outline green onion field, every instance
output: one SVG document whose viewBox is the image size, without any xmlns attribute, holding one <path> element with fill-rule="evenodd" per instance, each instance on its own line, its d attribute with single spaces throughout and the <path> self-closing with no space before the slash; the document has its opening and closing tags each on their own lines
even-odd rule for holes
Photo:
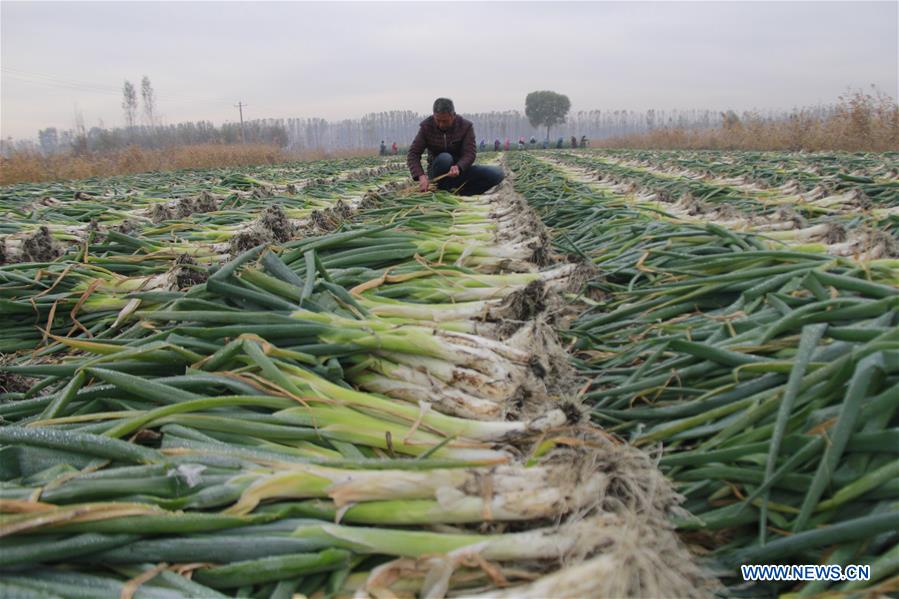
<svg viewBox="0 0 899 599">
<path fill-rule="evenodd" d="M 480 162 L 502 165 L 508 176 L 495 191 L 478 197 L 418 192 L 401 157 L 340 159 L 253 168 L 181 171 L 0 187 L 0 597 L 51 598 L 304 597 L 877 597 L 899 592 L 899 155 L 580 149 L 481 154 Z M 739 567 L 748 564 L 870 564 L 868 581 L 744 582 Z"/>
</svg>

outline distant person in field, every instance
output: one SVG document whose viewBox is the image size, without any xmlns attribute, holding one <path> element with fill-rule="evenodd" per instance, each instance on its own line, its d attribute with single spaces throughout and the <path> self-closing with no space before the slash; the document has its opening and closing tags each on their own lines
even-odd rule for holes
<svg viewBox="0 0 899 599">
<path fill-rule="evenodd" d="M 494 142 L 494 151 L 498 152 L 500 149 L 501 143 L 499 139 L 497 137 Z"/>
<path fill-rule="evenodd" d="M 391 148 L 392 149 L 392 153 L 393 155 L 397 155 L 398 151 L 398 146 L 396 142 L 394 141 Z"/>
<path fill-rule="evenodd" d="M 384 140 L 381 140 L 379 153 L 382 157 L 383 156 L 387 155 L 386 145 Z"/>
<path fill-rule="evenodd" d="M 562 149 L 564 144 L 564 138 L 562 137 L 557 138 L 556 147 L 558 149 Z"/>
<path fill-rule="evenodd" d="M 536 147 L 537 140 L 536 139 L 534 136 L 532 136 L 529 141 L 530 147 L 531 149 L 535 149 Z"/>
<path fill-rule="evenodd" d="M 524 150 L 525 148 L 525 140 L 524 136 L 521 136 L 518 141 L 518 149 L 520 150 Z"/>
<path fill-rule="evenodd" d="M 580 143 L 580 147 L 585 149 L 588 145 L 588 141 L 585 135 L 582 135 L 581 138 Z"/>
<path fill-rule="evenodd" d="M 508 137 L 506 138 L 505 139 L 504 146 L 504 150 L 507 151 L 511 150 L 510 149 L 510 141 Z"/>
<path fill-rule="evenodd" d="M 441 178 L 437 183 L 439 189 L 452 191 L 460 195 L 474 195 L 483 193 L 501 182 L 504 177 L 502 170 L 496 167 L 475 165 L 476 153 L 475 131 L 471 122 L 456 114 L 452 100 L 439 97 L 433 104 L 433 114 L 420 123 L 420 128 L 408 151 L 407 164 L 413 178 L 418 181 L 420 192 L 426 192 L 432 179 Z M 428 152 L 428 172 L 421 167 L 421 156 L 426 148 Z"/>
<path fill-rule="evenodd" d="M 486 149 L 486 143 L 484 139 L 481 139 L 479 143 L 479 151 L 484 152 Z"/>
<path fill-rule="evenodd" d="M 575 149 L 578 148 L 578 143 L 577 139 L 573 134 L 571 137 L 571 147 Z"/>
</svg>

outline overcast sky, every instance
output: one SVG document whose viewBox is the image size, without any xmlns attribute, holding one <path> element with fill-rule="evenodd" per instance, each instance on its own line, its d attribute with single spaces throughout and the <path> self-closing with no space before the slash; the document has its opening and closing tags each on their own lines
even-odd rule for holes
<svg viewBox="0 0 899 599">
<path fill-rule="evenodd" d="M 244 118 L 294 117 L 355 118 L 367 113 L 398 109 L 427 113 L 435 96 L 452 96 L 460 113 L 523 108 L 526 93 L 546 88 L 569 95 L 573 110 L 671 108 L 752 109 L 785 108 L 834 101 L 848 86 L 859 88 L 873 84 L 896 98 L 899 15 L 896 2 L 554 2 L 352 3 L 289 2 L 18 2 L 3 0 L 0 4 L 0 135 L 31 139 L 42 127 L 72 128 L 77 108 L 88 125 L 122 126 L 121 89 L 126 79 L 138 86 L 143 75 L 149 76 L 158 97 L 157 110 L 168 124 L 188 120 L 234 121 L 238 118 L 236 102 L 245 102 Z"/>
</svg>

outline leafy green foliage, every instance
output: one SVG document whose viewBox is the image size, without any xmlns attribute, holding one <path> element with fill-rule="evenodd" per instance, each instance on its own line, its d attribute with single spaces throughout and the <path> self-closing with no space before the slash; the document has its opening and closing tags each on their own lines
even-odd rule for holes
<svg viewBox="0 0 899 599">
<path fill-rule="evenodd" d="M 536 127 L 545 126 L 547 130 L 547 138 L 552 127 L 563 123 L 571 105 L 569 98 L 565 95 L 547 90 L 530 92 L 526 97 L 525 112 L 532 126 Z"/>
</svg>

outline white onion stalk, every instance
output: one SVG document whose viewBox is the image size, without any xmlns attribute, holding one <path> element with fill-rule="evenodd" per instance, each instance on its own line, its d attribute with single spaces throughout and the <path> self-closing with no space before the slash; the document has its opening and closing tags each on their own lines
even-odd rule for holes
<svg viewBox="0 0 899 599">
<path fill-rule="evenodd" d="M 487 373 L 462 366 L 449 363 L 445 361 L 421 356 L 386 352 L 384 356 L 397 365 L 419 372 L 472 394 L 496 400 L 503 400 L 515 393 L 518 387 L 526 378 L 526 367 L 519 364 L 502 361 L 491 364 L 491 372 Z M 378 369 L 383 374 L 396 378 L 407 376 L 406 371 L 398 372 L 399 377 L 395 377 L 390 364 L 382 361 L 383 369 Z M 410 375 L 399 380 L 418 382 L 423 380 Z"/>
<path fill-rule="evenodd" d="M 489 307 L 499 305 L 500 300 L 482 300 L 458 303 L 421 304 L 401 302 L 384 298 L 371 298 L 365 297 L 358 301 L 372 314 L 379 317 L 391 317 L 434 322 L 441 322 L 482 318 Z"/>
<path fill-rule="evenodd" d="M 574 553 L 588 552 L 598 543 L 604 542 L 604 536 L 599 533 L 610 524 L 602 517 L 593 517 L 579 522 L 577 526 L 537 529 L 525 532 L 496 535 L 456 534 L 345 526 L 328 524 L 299 527 L 291 536 L 319 541 L 364 554 L 377 554 L 416 558 L 439 555 L 476 554 L 485 559 L 501 561 L 555 559 Z"/>
<path fill-rule="evenodd" d="M 324 339 L 335 342 L 350 342 L 389 357 L 398 361 L 402 359 L 398 355 L 422 355 L 442 360 L 457 365 L 467 367 L 498 379 L 506 378 L 509 370 L 508 362 L 524 365 L 530 361 L 530 354 L 514 349 L 500 342 L 470 334 L 436 330 L 414 325 L 398 326 L 373 319 L 365 320 L 355 320 L 328 314 L 299 310 L 292 313 L 293 318 L 333 325 L 333 331 L 321 334 Z"/>
<path fill-rule="evenodd" d="M 561 410 L 554 409 L 539 417 L 529 421 L 507 421 L 473 420 L 449 416 L 433 411 L 422 412 L 419 407 L 347 388 L 333 383 L 307 370 L 286 364 L 280 364 L 281 370 L 294 381 L 299 390 L 312 393 L 321 397 L 340 401 L 362 411 L 381 416 L 388 415 L 400 422 L 412 424 L 418 422 L 424 430 L 434 431 L 444 436 L 453 436 L 482 441 L 500 441 L 524 434 L 543 431 L 563 425 L 569 420 Z M 295 408 L 295 412 L 302 415 L 304 408 Z"/>
<path fill-rule="evenodd" d="M 461 390 L 450 387 L 420 373 L 418 374 L 427 381 L 421 382 L 407 380 L 414 377 L 409 376 L 405 379 L 393 372 L 391 377 L 371 372 L 353 376 L 353 382 L 366 390 L 414 403 L 425 402 L 432 403 L 439 412 L 463 418 L 482 420 L 501 419 L 504 415 L 503 405 L 494 401 L 471 395 Z M 406 368 L 397 365 L 396 369 Z"/>
<path fill-rule="evenodd" d="M 405 470 L 350 470 L 311 465 L 291 465 L 289 471 L 255 475 L 240 474 L 241 484 L 246 484 L 248 477 L 254 479 L 245 488 L 238 503 L 229 509 L 229 513 L 247 514 L 263 501 L 273 499 L 307 499 L 330 498 L 339 509 L 350 506 L 366 512 L 368 518 L 375 519 L 382 515 L 386 523 L 394 523 L 396 518 L 403 519 L 404 514 L 390 515 L 388 509 L 410 500 L 428 500 L 433 503 L 416 503 L 418 510 L 425 509 L 435 517 L 434 522 L 458 523 L 488 520 L 501 521 L 518 521 L 562 516 L 590 505 L 604 492 L 608 483 L 607 474 L 592 472 L 584 478 L 579 475 L 580 469 L 567 462 L 528 467 L 505 465 L 489 468 L 468 468 Z"/>
<path fill-rule="evenodd" d="M 766 233 L 767 236 L 781 241 L 797 241 L 804 242 L 827 237 L 833 227 L 830 223 L 822 223 L 801 229 L 791 229 L 784 231 L 770 231 Z"/>
</svg>

